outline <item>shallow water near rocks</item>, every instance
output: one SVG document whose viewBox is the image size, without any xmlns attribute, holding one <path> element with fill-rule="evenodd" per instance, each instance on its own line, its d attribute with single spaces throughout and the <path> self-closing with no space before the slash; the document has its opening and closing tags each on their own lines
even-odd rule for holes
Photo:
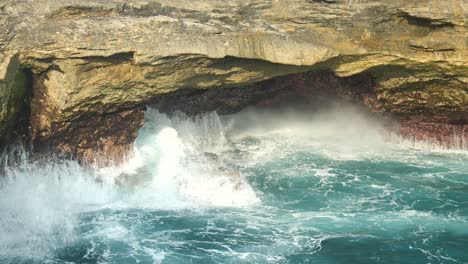
<svg viewBox="0 0 468 264">
<path fill-rule="evenodd" d="M 29 161 L 26 156 L 16 166 L 6 166 L 0 189 L 0 263 L 468 263 L 468 156 L 467 152 L 413 148 L 409 145 L 386 142 L 379 137 L 380 125 L 353 111 L 332 111 L 313 116 L 289 111 L 277 112 L 245 111 L 232 116 L 219 116 L 214 113 L 191 119 L 181 114 L 170 117 L 150 109 L 146 115 L 146 123 L 140 132 L 132 158 L 120 167 L 97 169 L 83 168 L 73 161 L 52 160 L 46 164 Z"/>
</svg>

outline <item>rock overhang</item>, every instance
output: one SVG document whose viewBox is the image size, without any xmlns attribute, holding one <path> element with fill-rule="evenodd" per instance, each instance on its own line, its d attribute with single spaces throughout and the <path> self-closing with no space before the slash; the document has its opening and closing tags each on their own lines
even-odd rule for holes
<svg viewBox="0 0 468 264">
<path fill-rule="evenodd" d="M 34 74 L 36 100 L 32 100 L 32 115 L 34 136 L 45 142 L 52 127 L 62 124 L 70 124 L 85 117 L 110 116 L 148 103 L 159 95 L 182 89 L 242 86 L 278 76 L 320 69 L 330 69 L 342 77 L 369 72 L 375 80 L 382 111 L 411 115 L 423 111 L 429 115 L 465 115 L 467 111 L 467 74 L 468 70 L 466 24 L 466 7 L 462 1 L 367 1 L 315 1 L 293 0 L 255 1 L 232 1 L 228 3 L 212 0 L 189 3 L 185 1 L 51 1 L 39 0 L 35 1 L 6 1 L 0 10 L 5 14 L 1 27 L 8 33 L 0 43 L 2 54 L 17 53 L 22 66 L 30 68 Z"/>
</svg>

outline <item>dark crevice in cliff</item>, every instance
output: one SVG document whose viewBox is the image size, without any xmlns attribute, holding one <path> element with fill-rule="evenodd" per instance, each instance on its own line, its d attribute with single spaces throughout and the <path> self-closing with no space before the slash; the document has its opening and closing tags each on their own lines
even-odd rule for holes
<svg viewBox="0 0 468 264">
<path fill-rule="evenodd" d="M 6 136 L 6 141 L 1 143 L 2 146 L 6 147 L 19 144 L 21 145 L 28 142 L 29 119 L 30 109 L 30 103 L 33 87 L 33 81 L 32 83 L 33 74 L 30 68 L 23 68 L 18 70 L 13 84 L 11 104 L 11 125 L 9 125 L 10 129 Z"/>
<path fill-rule="evenodd" d="M 314 3 L 324 3 L 331 4 L 335 4 L 338 2 L 335 0 L 309 0 L 309 2 Z"/>
<path fill-rule="evenodd" d="M 82 59 L 91 62 L 102 62 L 115 63 L 115 64 L 124 62 L 133 61 L 134 59 L 134 53 L 136 52 L 130 51 L 128 52 L 122 52 L 113 54 L 109 56 L 87 56 L 79 57 L 79 59 Z"/>
<path fill-rule="evenodd" d="M 421 27 L 425 27 L 430 29 L 433 30 L 441 28 L 445 28 L 447 27 L 452 28 L 456 26 L 452 23 L 441 19 L 434 19 L 423 17 L 416 16 L 409 14 L 405 12 L 400 12 L 400 17 L 404 19 L 408 22 L 408 24 Z"/>
<path fill-rule="evenodd" d="M 216 111 L 220 114 L 232 114 L 250 106 L 263 107 L 276 107 L 292 105 L 303 105 L 313 109 L 318 109 L 340 101 L 362 104 L 367 98 L 375 96 L 375 85 L 371 76 L 366 74 L 355 75 L 350 77 L 338 77 L 330 70 L 314 70 L 296 74 L 291 74 L 277 77 L 244 86 L 214 88 L 205 90 L 195 89 L 184 89 L 161 95 L 155 99 L 151 106 L 157 108 L 162 112 L 169 113 L 180 111 L 190 115 L 194 115 L 206 112 Z"/>
<path fill-rule="evenodd" d="M 455 48 L 449 47 L 441 47 L 437 48 L 421 46 L 421 45 L 408 44 L 409 48 L 416 51 L 431 52 L 455 52 L 456 50 Z"/>
</svg>

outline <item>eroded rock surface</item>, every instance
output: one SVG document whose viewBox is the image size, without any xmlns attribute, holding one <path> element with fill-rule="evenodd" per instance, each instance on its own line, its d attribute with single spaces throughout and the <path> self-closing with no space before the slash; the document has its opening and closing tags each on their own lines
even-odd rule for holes
<svg viewBox="0 0 468 264">
<path fill-rule="evenodd" d="M 15 78 L 17 74 L 17 70 L 19 69 L 19 60 L 17 54 L 0 54 L 1 63 L 0 64 L 0 144 L 5 144 L 9 138 L 11 131 L 14 126 L 14 119 L 17 112 L 19 110 L 24 90 L 17 82 L 20 82 L 21 76 Z"/>
<path fill-rule="evenodd" d="M 117 122 L 113 117 L 154 101 L 162 94 L 184 89 L 202 89 L 214 87 L 241 87 L 277 76 L 313 70 L 330 70 L 343 77 L 359 74 L 370 74 L 374 83 L 375 95 L 372 99 L 373 110 L 393 113 L 405 120 L 413 116 L 439 124 L 466 125 L 468 109 L 468 49 L 467 26 L 468 2 L 459 0 L 329 0 L 237 0 L 231 1 L 211 0 L 195 1 L 163 0 L 96 0 L 92 1 L 56 0 L 3 0 L 0 4 L 0 30 L 5 33 L 0 36 L 0 100 L 2 136 L 12 117 L 11 104 L 12 77 L 19 68 L 30 68 L 34 75 L 31 123 L 31 138 L 37 142 L 50 142 L 64 152 L 86 156 L 92 145 L 100 149 L 112 149 L 113 139 L 105 147 L 93 141 L 104 136 L 113 137 L 118 132 L 110 128 L 101 130 L 100 123 Z M 81 134 L 71 133 L 74 122 L 85 125 L 87 119 L 100 121 L 88 123 L 89 129 L 81 130 Z M 61 138 L 71 142 L 80 142 L 86 137 L 90 143 L 64 146 L 60 142 Z M 138 118 L 122 118 L 129 128 Z M 127 142 L 137 133 L 128 131 Z"/>
</svg>

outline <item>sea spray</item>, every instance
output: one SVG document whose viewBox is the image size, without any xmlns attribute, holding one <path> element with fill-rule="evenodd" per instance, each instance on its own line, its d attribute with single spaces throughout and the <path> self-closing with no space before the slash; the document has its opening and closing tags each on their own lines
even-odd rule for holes
<svg viewBox="0 0 468 264">
<path fill-rule="evenodd" d="M 189 118 L 181 114 L 169 119 L 164 115 L 154 110 L 147 112 L 148 125 L 143 128 L 140 136 L 137 141 L 136 148 L 140 164 L 145 164 L 140 170 L 150 175 L 151 183 L 145 184 L 144 191 L 156 194 L 176 195 L 183 204 L 189 201 L 201 204 L 223 206 L 238 206 L 254 204 L 259 202 L 253 191 L 239 171 L 223 163 L 222 158 L 218 156 L 221 150 L 225 149 L 227 142 L 218 115 L 212 114 L 201 117 Z M 173 202 L 169 203 L 172 208 L 177 203 Z"/>
<path fill-rule="evenodd" d="M 184 116 L 171 119 L 151 109 L 147 114 L 149 120 L 144 128 L 131 157 L 123 165 L 100 168 L 81 167 L 76 161 L 52 158 L 33 161 L 29 157 L 27 151 L 21 149 L 2 155 L 2 178 L 0 182 L 0 256 L 35 258 L 41 258 L 77 239 L 75 230 L 79 216 L 84 213 L 105 208 L 145 208 L 168 209 L 197 208 L 205 206 L 243 206 L 258 203 L 258 198 L 240 173 L 234 169 L 230 169 L 219 161 L 210 160 L 203 155 L 208 151 L 212 154 L 226 142 L 218 116 L 215 114 L 193 120 Z"/>
<path fill-rule="evenodd" d="M 74 239 L 73 229 L 76 222 L 75 214 L 83 210 L 91 210 L 91 206 L 107 204 L 112 200 L 114 189 L 98 184 L 88 171 L 73 161 L 55 161 L 48 163 L 29 162 L 25 159 L 16 163 L 16 167 L 6 167 L 1 181 L 0 202 L 1 213 L 0 222 L 0 255 L 5 255 L 35 257 L 41 257 L 49 254 L 59 247 L 65 245 Z"/>
</svg>

